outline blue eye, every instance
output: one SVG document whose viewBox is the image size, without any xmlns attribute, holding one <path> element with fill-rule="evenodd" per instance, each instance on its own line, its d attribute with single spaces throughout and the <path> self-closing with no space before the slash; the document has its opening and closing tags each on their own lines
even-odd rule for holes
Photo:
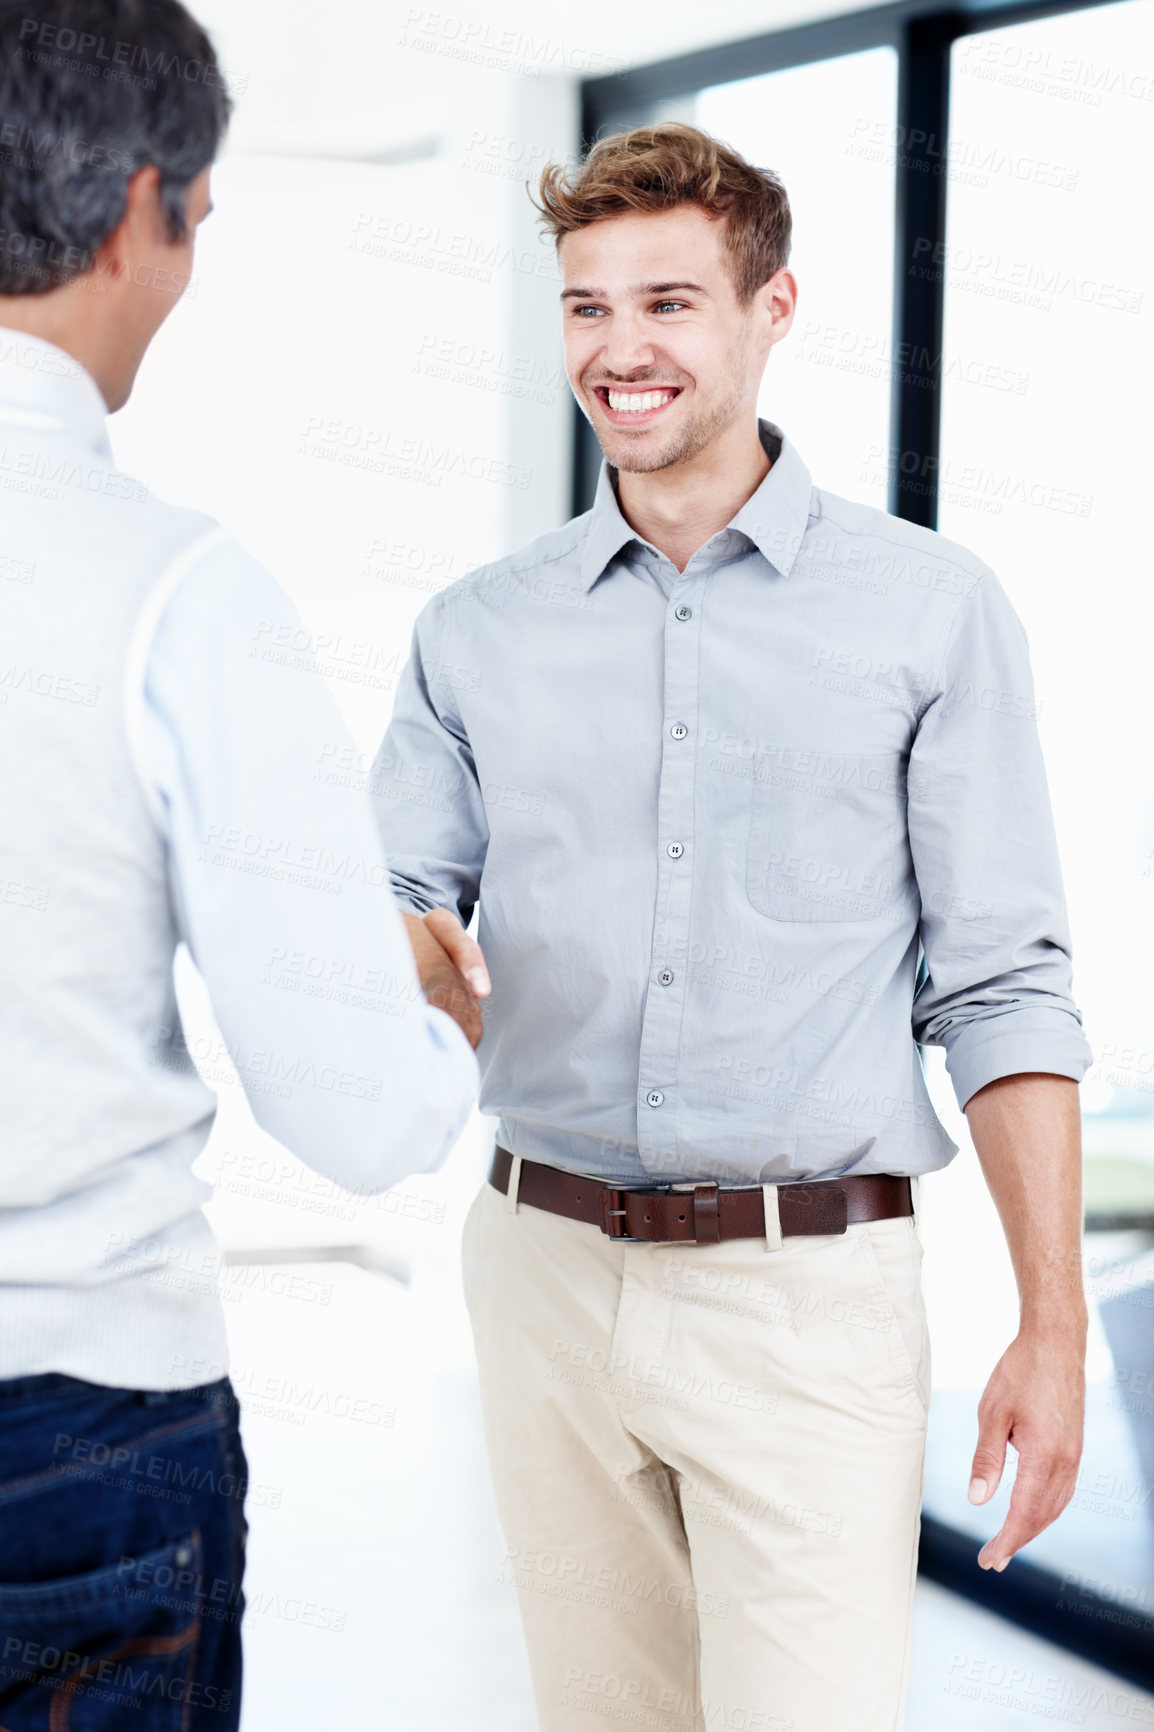
<svg viewBox="0 0 1154 1732">
<path fill-rule="evenodd" d="M 677 311 L 685 309 L 685 303 L 673 301 L 664 301 L 657 304 L 655 311 L 660 312 L 666 310 L 672 310 Z"/>
</svg>

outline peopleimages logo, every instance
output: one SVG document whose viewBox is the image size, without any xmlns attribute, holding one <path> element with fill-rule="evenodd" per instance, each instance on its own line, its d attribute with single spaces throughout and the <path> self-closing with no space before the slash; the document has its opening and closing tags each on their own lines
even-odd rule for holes
<svg viewBox="0 0 1154 1732">
<path fill-rule="evenodd" d="M 338 854 L 320 844 L 303 845 L 294 839 L 212 823 L 206 833 L 203 857 L 211 863 L 228 863 L 232 857 L 328 878 L 340 883 L 357 882 L 380 888 L 388 883 L 388 868 L 379 861 L 369 863 L 357 856 Z"/>
<path fill-rule="evenodd" d="M 889 478 L 900 476 L 905 488 L 919 493 L 939 488 L 955 502 L 999 514 L 1006 504 L 1050 510 L 1085 518 L 1091 515 L 1095 498 L 1045 479 L 990 469 L 979 463 L 958 463 L 913 450 L 872 443 L 866 455 L 866 466 L 876 465 L 876 472 Z"/>
<path fill-rule="evenodd" d="M 1024 1715 L 1083 1726 L 1089 1713 L 1114 1715 L 1131 1725 L 1154 1726 L 1154 1708 L 1149 1699 L 1112 1682 L 1040 1672 L 1032 1666 L 1009 1666 L 995 1660 L 955 1652 L 946 1670 L 945 1689 L 954 1694 L 979 1699 L 989 1704 L 1011 1708 Z"/>
<path fill-rule="evenodd" d="M 988 185 L 990 175 L 999 175 L 1046 187 L 1073 191 L 1077 187 L 1080 171 L 1075 167 L 1037 158 L 1027 152 L 1015 152 L 998 143 L 988 144 L 978 140 L 950 139 L 944 145 L 935 133 L 858 116 L 851 129 L 845 153 L 880 161 L 896 161 L 898 165 L 978 185 Z"/>
<path fill-rule="evenodd" d="M 102 144 L 94 144 L 72 134 L 54 132 L 50 129 L 41 132 L 9 122 L 0 123 L 0 150 L 21 154 L 42 170 L 47 169 L 53 158 L 60 158 L 73 167 L 89 167 L 130 174 L 133 165 L 131 155 Z"/>
<path fill-rule="evenodd" d="M 1059 57 L 1051 50 L 1010 39 L 975 36 L 962 38 L 955 50 L 962 72 L 1037 93 L 1049 94 L 1099 107 L 1104 96 L 1118 96 L 1144 102 L 1154 101 L 1154 74 L 1145 69 L 1097 63 L 1078 56 Z"/>
<path fill-rule="evenodd" d="M 21 21 L 19 37 L 25 51 L 40 50 L 76 56 L 104 69 L 106 77 L 114 77 L 119 72 L 141 73 L 150 78 L 176 79 L 226 88 L 226 80 L 223 71 L 214 64 L 160 50 L 150 51 L 139 44 L 109 38 L 63 25 L 26 18 Z"/>
<path fill-rule="evenodd" d="M 958 244 L 918 237 L 915 241 L 907 274 L 916 274 L 924 280 L 939 281 L 945 273 L 949 285 L 1048 310 L 1055 300 L 1066 299 L 1094 307 L 1136 314 L 1142 309 L 1143 292 L 1079 274 L 1066 263 L 1051 264 L 1028 260 L 1016 260 Z"/>
<path fill-rule="evenodd" d="M 400 45 L 534 77 L 545 71 L 578 73 L 583 75 L 610 74 L 623 70 L 624 62 L 587 48 L 546 37 L 535 37 L 516 29 L 499 27 L 482 19 L 462 16 L 443 9 L 410 6 L 404 22 Z"/>
</svg>

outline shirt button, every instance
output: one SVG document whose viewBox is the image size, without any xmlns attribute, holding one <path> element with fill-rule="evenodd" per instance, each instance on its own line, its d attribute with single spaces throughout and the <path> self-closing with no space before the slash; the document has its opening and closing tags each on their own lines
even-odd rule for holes
<svg viewBox="0 0 1154 1732">
<path fill-rule="evenodd" d="M 659 972 L 657 979 L 661 985 L 667 986 L 673 982 L 674 978 L 674 973 L 668 969 L 664 969 Z"/>
<path fill-rule="evenodd" d="M 675 611 L 675 618 L 682 623 L 692 618 L 692 610 L 689 606 L 682 604 Z"/>
<path fill-rule="evenodd" d="M 180 1568 L 185 1568 L 192 1562 L 192 1548 L 186 1545 L 182 1545 L 173 1553 L 175 1565 Z"/>
<path fill-rule="evenodd" d="M 657 1090 L 652 1090 L 646 1096 L 646 1102 L 652 1108 L 656 1108 L 663 1104 L 664 1097 L 662 1092 Z"/>
<path fill-rule="evenodd" d="M 684 848 L 682 844 L 678 842 L 671 842 L 667 847 L 667 854 L 672 859 L 678 859 L 684 854 Z"/>
</svg>

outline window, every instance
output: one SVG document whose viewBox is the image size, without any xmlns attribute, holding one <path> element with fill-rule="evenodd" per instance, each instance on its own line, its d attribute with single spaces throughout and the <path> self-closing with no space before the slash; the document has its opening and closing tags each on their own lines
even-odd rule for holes
<svg viewBox="0 0 1154 1732">
<path fill-rule="evenodd" d="M 778 171 L 789 191 L 795 223 L 790 266 L 799 279 L 798 313 L 792 333 L 771 355 L 759 408 L 762 414 L 782 427 L 825 488 L 884 507 L 886 499 L 885 451 L 888 446 L 894 229 L 893 145 L 896 109 L 897 55 L 887 47 L 714 86 L 696 96 L 696 122 L 755 163 Z"/>
<path fill-rule="evenodd" d="M 1153 1388 L 1149 1323 L 1154 1271 L 1139 1224 L 1154 1209 L 1154 793 L 1146 744 L 1154 734 L 1154 693 L 1148 671 L 1150 576 L 1142 529 L 1150 482 L 1143 395 L 1154 361 L 1150 228 L 1135 216 L 1135 176 L 1154 148 L 1154 3 L 1129 1 L 960 38 L 952 50 L 946 239 L 935 262 L 946 278 L 939 528 L 976 551 L 998 572 L 1027 629 L 1075 947 L 1075 990 L 1098 1061 L 1084 1086 L 1088 1226 L 1086 1249 L 1091 1326 L 1086 1454 L 1074 1503 L 1030 1548 L 1030 1559 L 1063 1574 L 1111 1580 L 1121 1593 L 1148 1594 L 1148 1475 L 1139 1452 L 1154 1448 L 1151 1402 L 1128 1402 L 1127 1388 Z M 962 1527 L 974 1525 L 963 1498 L 973 1400 L 1014 1326 L 1013 1287 L 1004 1253 L 976 1284 L 964 1323 L 957 1313 L 968 1256 L 960 1223 L 991 1244 L 999 1240 L 975 1162 L 957 1163 L 938 1199 L 930 1184 L 928 1233 L 939 1270 L 934 1309 L 938 1413 L 928 1473 L 927 1506 Z"/>
</svg>

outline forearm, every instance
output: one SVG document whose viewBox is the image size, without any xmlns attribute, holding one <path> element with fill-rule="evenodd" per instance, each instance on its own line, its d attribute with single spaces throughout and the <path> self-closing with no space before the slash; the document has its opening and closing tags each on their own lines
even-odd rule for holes
<svg viewBox="0 0 1154 1732">
<path fill-rule="evenodd" d="M 996 1365 L 978 1405 L 979 1436 L 973 1459 L 970 1500 L 987 1504 L 1000 1484 L 1008 1442 L 1018 1451 L 1019 1463 L 1008 1513 L 997 1533 L 982 1546 L 977 1558 L 983 1568 L 1004 1569 L 1015 1553 L 1058 1517 L 1073 1495 L 1082 1443 L 1084 1404 L 1084 1363 L 1087 1320 L 1081 1275 L 1081 1155 L 1077 1084 L 1062 1075 L 1023 1073 L 994 1080 L 969 1099 L 965 1108 L 979 1160 L 1002 1221 L 1019 1288 L 1021 1315 L 1019 1330 Z"/>
<path fill-rule="evenodd" d="M 1082 1166 L 1078 1085 L 1069 1078 L 1051 1074 L 1027 1073 L 1000 1078 L 980 1090 L 968 1101 L 965 1109 L 978 1158 L 1003 1226 L 1018 1285 L 1022 1328 L 1034 1333 L 1086 1334 L 1086 1310 L 1081 1278 Z"/>
</svg>

